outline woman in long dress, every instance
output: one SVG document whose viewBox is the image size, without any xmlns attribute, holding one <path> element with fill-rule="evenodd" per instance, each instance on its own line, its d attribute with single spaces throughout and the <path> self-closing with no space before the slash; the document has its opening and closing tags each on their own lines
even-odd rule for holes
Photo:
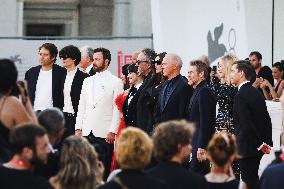
<svg viewBox="0 0 284 189">
<path fill-rule="evenodd" d="M 236 55 L 231 54 L 227 54 L 222 57 L 221 57 L 219 62 L 218 65 L 218 73 L 221 80 L 218 82 L 213 83 L 210 87 L 214 94 L 216 98 L 218 105 L 218 109 L 216 119 L 216 132 L 225 131 L 232 134 L 235 134 L 235 131 L 233 119 L 233 108 L 234 98 L 237 92 L 237 88 L 232 85 L 230 81 L 230 78 L 231 68 L 233 64 L 237 59 Z M 235 160 L 232 165 L 233 166 L 233 170 L 236 177 L 239 178 L 240 173 L 239 168 L 239 163 Z"/>
</svg>

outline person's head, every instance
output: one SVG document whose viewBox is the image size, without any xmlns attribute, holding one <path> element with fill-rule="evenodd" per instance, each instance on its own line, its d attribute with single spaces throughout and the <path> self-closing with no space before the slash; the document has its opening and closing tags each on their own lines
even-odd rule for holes
<svg viewBox="0 0 284 189">
<path fill-rule="evenodd" d="M 56 145 L 60 143 L 65 129 L 64 124 L 65 126 L 65 119 L 63 114 L 61 110 L 55 107 L 51 108 L 49 108 L 44 110 L 40 112 L 38 116 L 38 120 L 39 124 L 43 126 L 46 130 L 49 137 L 50 141 L 52 145 Z"/>
<path fill-rule="evenodd" d="M 75 189 L 76 188 L 94 188 L 100 180 L 98 180 L 100 176 L 99 169 L 99 165 L 98 156 L 94 148 L 84 137 L 74 136 L 75 135 L 67 137 L 63 142 L 61 150 L 60 163 L 60 169 L 56 177 L 57 180 L 60 184 L 61 188 Z"/>
<path fill-rule="evenodd" d="M 197 59 L 203 62 L 208 66 L 209 66 L 209 60 L 208 56 L 204 55 L 201 56 Z"/>
<path fill-rule="evenodd" d="M 250 53 L 249 56 L 249 61 L 253 67 L 255 69 L 259 69 L 257 68 L 261 67 L 262 57 L 261 53 L 258 52 L 258 51 L 254 51 Z"/>
<path fill-rule="evenodd" d="M 57 48 L 54 44 L 50 43 L 46 43 L 42 44 L 39 48 L 39 61 L 42 66 L 49 66 L 55 63 L 56 62 L 56 58 L 58 53 L 58 49 Z"/>
<path fill-rule="evenodd" d="M 135 64 L 137 60 L 137 58 L 141 51 L 136 51 L 132 53 L 131 58 L 131 64 Z"/>
<path fill-rule="evenodd" d="M 128 71 L 128 77 L 129 85 L 131 85 L 131 86 L 136 84 L 139 80 L 140 77 L 141 79 L 141 76 L 139 76 L 138 71 L 138 66 L 135 64 L 130 64 L 127 69 Z"/>
<path fill-rule="evenodd" d="M 156 55 L 155 51 L 151 49 L 147 48 L 144 48 L 139 54 L 137 58 L 137 62 L 136 62 L 138 65 L 139 75 L 146 76 L 148 75 L 153 68 L 154 67 L 153 63 L 155 59 Z"/>
<path fill-rule="evenodd" d="M 237 155 L 237 146 L 235 136 L 226 132 L 218 132 L 220 133 L 215 133 L 212 138 L 208 144 L 207 149 L 207 153 L 208 157 L 213 164 L 223 169 L 226 165 L 231 164 Z"/>
<path fill-rule="evenodd" d="M 104 71 L 108 68 L 111 61 L 111 54 L 109 50 L 105 48 L 101 47 L 102 48 L 98 48 L 94 49 L 93 60 L 94 58 L 93 65 L 93 66 L 96 72 L 100 72 Z"/>
<path fill-rule="evenodd" d="M 12 90 L 12 88 L 16 87 L 16 83 L 18 75 L 18 73 L 15 65 L 14 62 L 8 59 L 0 59 L 0 93 L 5 94 L 10 94 L 10 93 Z"/>
<path fill-rule="evenodd" d="M 164 58 L 167 53 L 165 52 L 161 52 L 163 53 L 160 53 L 156 56 L 155 61 L 155 65 L 156 73 L 162 73 L 162 63 Z"/>
<path fill-rule="evenodd" d="M 283 70 L 283 68 L 280 62 L 275 62 L 277 63 L 273 64 L 272 69 L 272 74 L 273 78 L 277 80 L 282 78 Z"/>
<path fill-rule="evenodd" d="M 59 56 L 62 62 L 64 67 L 67 69 L 73 69 L 80 63 L 81 59 L 81 53 L 79 49 L 75 46 L 71 45 L 67 45 L 69 46 L 66 46 L 59 51 Z"/>
<path fill-rule="evenodd" d="M 180 163 L 182 163 L 186 161 L 189 157 L 192 149 L 191 143 L 194 131 L 193 125 L 183 120 L 181 121 L 170 121 L 162 123 L 161 123 L 155 128 L 152 136 L 154 145 L 153 151 L 153 155 L 155 156 L 158 161 L 176 161 Z"/>
<path fill-rule="evenodd" d="M 51 152 L 49 146 L 49 140 L 45 130 L 42 126 L 30 123 L 20 125 L 12 129 L 11 128 L 10 139 L 11 148 L 14 150 L 15 154 L 21 156 L 21 158 L 27 162 L 29 162 L 32 166 L 38 164 L 46 163 L 47 162 L 48 154 Z"/>
<path fill-rule="evenodd" d="M 166 78 L 171 79 L 173 78 L 179 74 L 183 64 L 180 56 L 176 54 L 170 53 L 168 53 L 163 59 L 162 64 L 163 76 L 168 77 Z"/>
<path fill-rule="evenodd" d="M 200 82 L 204 81 L 207 78 L 209 73 L 208 72 L 209 69 L 207 65 L 203 62 L 199 60 L 194 60 L 190 62 L 190 64 L 188 72 L 188 81 L 189 85 L 191 85 L 194 89 Z"/>
<path fill-rule="evenodd" d="M 127 128 L 123 130 L 117 142 L 116 147 L 116 158 L 119 165 L 121 169 L 125 170 L 129 169 L 140 170 L 144 169 L 149 163 L 151 158 L 152 150 L 153 146 L 151 138 L 143 131 L 141 129 L 133 127 L 127 127 Z"/>
<path fill-rule="evenodd" d="M 230 53 L 221 57 L 219 62 L 218 63 L 218 72 L 219 76 L 221 79 L 222 83 L 225 83 L 230 84 L 230 78 L 231 68 L 234 62 L 238 60 L 236 56 L 234 54 L 230 54 Z"/>
<path fill-rule="evenodd" d="M 129 65 L 130 64 L 126 64 L 122 66 L 122 72 L 121 70 L 122 73 L 121 78 L 124 84 L 128 84 L 128 78 L 127 80 L 128 73 L 128 69 L 127 69 Z"/>
<path fill-rule="evenodd" d="M 88 46 L 84 46 L 80 48 L 81 56 L 80 67 L 84 69 L 85 69 L 92 64 L 93 60 L 93 56 L 94 52 L 93 48 L 92 48 Z"/>
<path fill-rule="evenodd" d="M 254 70 L 250 62 L 244 60 L 240 60 L 235 62 L 234 63 L 231 69 L 231 83 L 234 85 L 238 86 L 243 82 L 247 80 L 251 80 L 254 75 Z"/>
</svg>

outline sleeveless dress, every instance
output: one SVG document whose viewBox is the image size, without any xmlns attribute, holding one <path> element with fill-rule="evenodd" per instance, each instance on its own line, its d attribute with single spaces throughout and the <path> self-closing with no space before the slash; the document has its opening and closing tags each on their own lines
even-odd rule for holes
<svg viewBox="0 0 284 189">
<path fill-rule="evenodd" d="M 9 135 L 10 131 L 0 120 L 0 162 L 1 164 L 6 162 L 10 160 L 13 154 L 9 143 Z M 5 102 L 6 98 L 7 97 L 2 97 L 4 98 L 0 107 L 0 118 L 1 118 L 3 106 Z"/>
</svg>

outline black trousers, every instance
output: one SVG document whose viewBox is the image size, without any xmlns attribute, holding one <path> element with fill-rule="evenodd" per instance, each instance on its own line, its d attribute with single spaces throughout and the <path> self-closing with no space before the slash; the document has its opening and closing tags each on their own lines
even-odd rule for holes
<svg viewBox="0 0 284 189">
<path fill-rule="evenodd" d="M 262 154 L 261 156 L 245 158 L 239 160 L 240 164 L 241 179 L 247 184 L 248 188 L 249 189 L 258 189 L 260 188 L 259 183 L 259 178 L 258 173 L 260 161 L 262 157 Z"/>
<path fill-rule="evenodd" d="M 103 164 L 105 169 L 104 172 L 104 179 L 106 182 L 106 180 L 110 173 L 110 169 L 111 165 L 113 152 L 114 146 L 114 144 L 110 144 L 105 141 L 105 138 L 95 137 L 92 132 L 87 136 L 86 137 L 91 144 L 95 147 L 96 151 L 98 154 L 99 160 L 102 161 Z"/>
<path fill-rule="evenodd" d="M 68 136 L 76 134 L 75 133 L 75 127 L 76 119 L 76 115 L 74 114 L 63 112 L 64 113 L 65 121 L 65 131 L 63 137 L 63 138 L 67 138 Z"/>
</svg>

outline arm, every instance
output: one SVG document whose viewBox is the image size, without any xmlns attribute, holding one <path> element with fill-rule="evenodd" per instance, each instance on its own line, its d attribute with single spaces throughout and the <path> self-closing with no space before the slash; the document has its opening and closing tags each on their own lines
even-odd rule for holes
<svg viewBox="0 0 284 189">
<path fill-rule="evenodd" d="M 261 88 L 266 100 L 272 100 L 273 96 L 277 95 L 272 86 L 266 79 L 260 84 L 260 88 Z M 266 89 L 268 87 L 271 94 L 271 96 L 269 94 Z M 272 96 L 272 98 L 270 97 Z"/>
<path fill-rule="evenodd" d="M 120 118 L 120 113 L 116 105 L 115 101 L 118 95 L 123 92 L 123 84 L 121 80 L 117 80 L 115 85 L 113 91 L 114 89 L 113 94 L 113 100 L 112 104 L 113 108 L 111 109 L 113 109 L 112 116 L 113 114 L 111 124 L 109 131 L 111 133 L 115 133 L 116 135 L 119 124 Z"/>
<path fill-rule="evenodd" d="M 212 136 L 215 132 L 215 127 L 216 107 L 216 102 L 214 98 L 210 92 L 209 89 L 200 91 L 199 105 L 200 119 L 200 127 L 201 131 L 200 140 L 200 146 L 197 147 L 204 149 L 207 147 L 208 143 Z"/>
<path fill-rule="evenodd" d="M 81 91 L 80 98 L 79 102 L 77 115 L 75 127 L 75 135 L 77 135 L 81 136 L 82 134 L 82 128 L 83 118 L 85 114 L 86 110 L 86 86 L 87 88 L 86 80 L 84 80 L 83 85 Z"/>
</svg>

